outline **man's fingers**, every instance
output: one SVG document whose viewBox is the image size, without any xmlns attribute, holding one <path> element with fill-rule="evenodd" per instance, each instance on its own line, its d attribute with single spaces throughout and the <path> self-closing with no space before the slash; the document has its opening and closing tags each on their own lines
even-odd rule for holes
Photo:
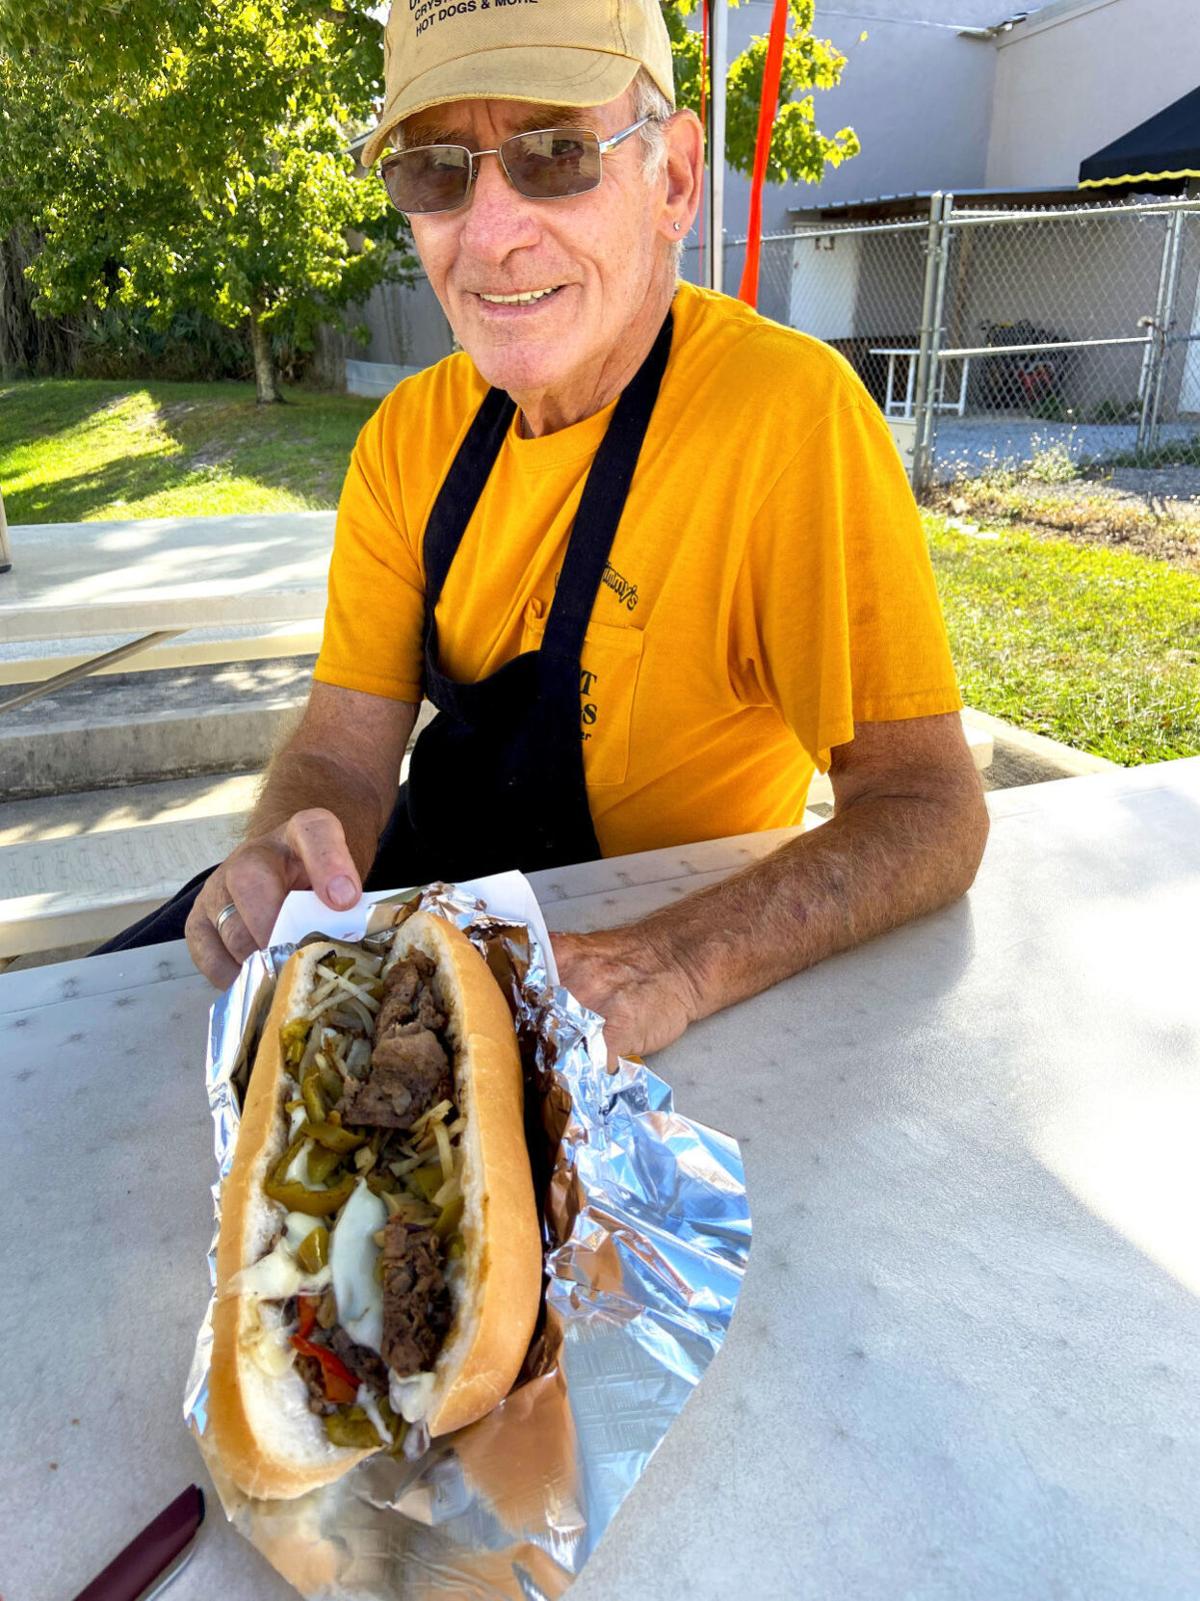
<svg viewBox="0 0 1200 1601">
<path fill-rule="evenodd" d="M 192 957 L 200 971 L 219 987 L 227 987 L 251 952 L 266 945 L 284 899 L 289 890 L 312 887 L 326 904 L 338 910 L 353 906 L 361 894 L 361 883 L 339 819 L 322 808 L 297 813 L 281 830 L 239 847 L 210 877 L 196 899 L 185 930 Z M 222 916 L 228 906 L 234 909 L 226 916 Z"/>
<path fill-rule="evenodd" d="M 224 865 L 224 899 L 219 906 L 209 906 L 213 921 L 225 904 L 233 904 L 238 910 L 219 930 L 226 946 L 243 961 L 253 949 L 265 947 L 285 897 L 289 890 L 306 886 L 302 865 L 289 859 L 287 851 L 264 843 L 251 843 L 237 850 Z"/>
<path fill-rule="evenodd" d="M 316 808 L 294 814 L 285 828 L 285 841 L 302 863 L 312 888 L 327 905 L 339 911 L 354 906 L 361 894 L 361 884 L 356 866 L 347 845 L 343 828 L 337 817 L 327 810 Z"/>
<path fill-rule="evenodd" d="M 236 976 L 240 965 L 230 953 L 221 937 L 217 934 L 214 924 L 198 898 L 188 918 L 185 933 L 190 953 L 197 968 L 215 987 L 226 989 Z"/>
</svg>

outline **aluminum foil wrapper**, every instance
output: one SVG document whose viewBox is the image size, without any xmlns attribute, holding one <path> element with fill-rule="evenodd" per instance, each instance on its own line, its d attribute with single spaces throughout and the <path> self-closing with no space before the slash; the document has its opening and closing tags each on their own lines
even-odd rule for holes
<svg viewBox="0 0 1200 1601">
<path fill-rule="evenodd" d="M 415 1461 L 381 1455 L 363 1462 L 335 1484 L 293 1501 L 252 1501 L 229 1484 L 205 1439 L 212 1307 L 199 1332 L 184 1407 L 228 1516 L 281 1574 L 306 1596 L 388 1601 L 468 1596 L 548 1601 L 567 1590 L 722 1343 L 732 1317 L 750 1248 L 751 1221 L 737 1142 L 675 1113 L 669 1086 L 643 1066 L 622 1060 L 608 1072 L 601 1020 L 550 980 L 541 939 L 528 924 L 499 919 L 471 894 L 439 884 L 421 892 L 418 904 L 465 929 L 514 1002 L 525 1067 L 530 1147 L 541 1206 L 548 1279 L 542 1316 L 515 1389 L 488 1417 L 434 1444 Z M 238 1131 L 240 1094 L 277 974 L 295 946 L 279 945 L 253 955 L 212 1014 L 207 1078 L 220 1178 L 229 1172 Z M 219 1227 L 220 1182 L 212 1190 Z M 208 1264 L 215 1283 L 215 1237 Z"/>
</svg>

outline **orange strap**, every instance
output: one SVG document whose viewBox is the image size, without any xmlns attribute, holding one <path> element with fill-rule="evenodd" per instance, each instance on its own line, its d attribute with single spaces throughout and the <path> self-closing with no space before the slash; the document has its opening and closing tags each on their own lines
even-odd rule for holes
<svg viewBox="0 0 1200 1601">
<path fill-rule="evenodd" d="M 764 71 L 750 197 L 746 252 L 738 298 L 753 307 L 757 306 L 762 220 L 762 197 L 782 71 L 783 51 L 787 33 L 788 0 L 775 0 Z"/>
</svg>

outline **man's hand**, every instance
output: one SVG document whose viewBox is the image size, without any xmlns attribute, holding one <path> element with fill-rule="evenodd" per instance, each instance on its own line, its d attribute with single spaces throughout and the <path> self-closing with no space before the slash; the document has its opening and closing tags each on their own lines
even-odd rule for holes
<svg viewBox="0 0 1200 1601">
<path fill-rule="evenodd" d="M 186 926 L 186 940 L 197 968 L 218 988 L 227 988 L 252 950 L 264 948 L 286 894 L 295 889 L 312 889 L 332 909 L 344 910 L 354 905 L 361 895 L 361 881 L 340 821 L 331 811 L 313 808 L 299 812 L 272 832 L 242 844 L 211 874 L 196 900 Z M 218 932 L 215 920 L 226 905 L 237 907 Z"/>
<path fill-rule="evenodd" d="M 670 957 L 668 951 L 634 927 L 580 935 L 558 933 L 550 935 L 561 981 L 580 1002 L 606 1019 L 605 1036 L 613 1066 L 617 1055 L 644 1055 L 674 1042 L 701 1013 L 690 976 Z"/>
</svg>

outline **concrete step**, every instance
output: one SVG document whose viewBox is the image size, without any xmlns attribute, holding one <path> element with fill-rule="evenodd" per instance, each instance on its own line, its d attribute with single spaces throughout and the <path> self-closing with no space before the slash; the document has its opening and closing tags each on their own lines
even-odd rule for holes
<svg viewBox="0 0 1200 1601">
<path fill-rule="evenodd" d="M 314 657 L 302 656 L 176 668 L 87 679 L 64 687 L 0 717 L 0 796 L 9 800 L 56 795 L 184 777 L 257 770 L 294 725 L 307 698 Z"/>
<path fill-rule="evenodd" d="M 0 806 L 0 963 L 21 957 L 23 964 L 66 948 L 98 944 L 159 904 L 195 873 L 223 858 L 239 837 L 258 786 L 257 773 L 222 773 L 12 801 Z M 978 767 L 987 768 L 1005 725 L 979 729 L 967 720 L 968 739 Z M 193 716 L 193 740 L 209 736 L 226 710 L 202 705 Z M 819 783 L 810 797 L 810 822 L 831 810 Z M 259 745 L 246 765 L 261 768 L 268 745 Z M 158 684 L 156 692 L 176 694 L 186 686 Z M 419 728 L 433 709 L 424 707 Z M 151 710 L 149 716 L 174 714 Z"/>
<path fill-rule="evenodd" d="M 0 807 L 0 960 L 81 945 L 89 949 L 153 909 L 198 871 L 223 859 L 237 840 L 258 788 L 258 774 L 214 776 L 10 803 Z"/>
</svg>

